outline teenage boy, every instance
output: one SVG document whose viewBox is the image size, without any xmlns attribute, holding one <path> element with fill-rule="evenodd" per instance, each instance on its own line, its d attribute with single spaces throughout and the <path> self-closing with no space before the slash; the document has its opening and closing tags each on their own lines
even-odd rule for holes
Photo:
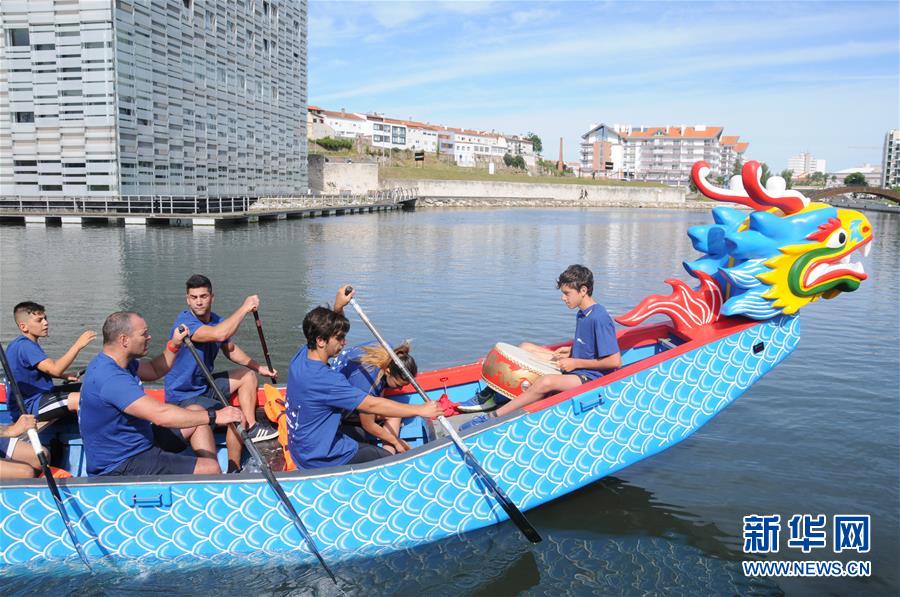
<svg viewBox="0 0 900 597">
<path fill-rule="evenodd" d="M 302 327 L 307 344 L 299 349 L 290 363 L 287 386 L 287 400 L 288 446 L 293 460 L 299 467 L 309 469 L 366 462 L 388 456 L 389 452 L 380 447 L 355 440 L 340 429 L 342 414 L 355 410 L 383 417 L 412 417 L 435 418 L 443 413 L 437 402 L 415 405 L 402 404 L 389 399 L 373 396 L 351 384 L 344 375 L 329 366 L 329 359 L 338 355 L 346 344 L 346 335 L 351 324 L 343 314 L 344 307 L 353 297 L 353 293 L 347 294 L 345 286 L 338 290 L 333 310 L 325 307 L 316 307 L 306 314 Z"/>
<path fill-rule="evenodd" d="M 14 318 L 21 335 L 9 343 L 6 350 L 11 369 L 21 391 L 27 413 L 36 416 L 38 421 L 51 420 L 78 408 L 79 392 L 68 392 L 65 385 L 54 388 L 53 377 L 76 382 L 77 376 L 67 371 L 77 356 L 96 336 L 96 332 L 88 330 L 84 332 L 59 360 L 50 358 L 38 343 L 39 339 L 49 336 L 49 324 L 45 307 L 32 301 L 18 303 L 14 308 Z M 8 401 L 11 416 L 15 421 L 20 414 L 16 401 Z M 12 396 L 11 386 L 6 382 L 6 396 Z"/>
<path fill-rule="evenodd" d="M 575 333 L 572 345 L 553 351 L 532 343 L 523 343 L 519 346 L 540 358 L 554 362 L 563 373 L 544 375 L 538 378 L 535 383 L 520 395 L 489 414 L 481 415 L 462 425 L 460 430 L 486 422 L 490 418 L 505 415 L 545 397 L 577 387 L 621 366 L 621 358 L 613 322 L 605 308 L 593 299 L 594 280 L 591 270 L 582 265 L 575 264 L 568 267 L 558 278 L 557 287 L 561 292 L 563 301 L 569 309 L 577 309 Z"/>
<path fill-rule="evenodd" d="M 257 374 L 272 377 L 277 376 L 277 372 L 261 365 L 244 352 L 232 339 L 246 315 L 256 310 L 260 303 L 258 295 L 249 296 L 235 312 L 225 318 L 212 311 L 214 297 L 211 281 L 204 275 L 192 275 L 186 282 L 186 300 L 188 307 L 177 316 L 172 328 L 173 333 L 181 324 L 187 327 L 195 346 L 201 355 L 208 370 L 214 371 L 215 360 L 221 350 L 226 357 L 240 367 L 213 374 L 216 385 L 226 398 L 237 392 L 239 405 L 249 426 L 247 432 L 253 443 L 277 437 L 277 431 L 264 419 L 256 421 L 258 382 Z M 188 350 L 176 356 L 173 366 L 165 378 L 165 398 L 167 402 L 184 407 L 195 404 L 205 408 L 222 408 L 221 403 Z M 243 442 L 229 426 L 226 437 L 230 472 L 239 470 Z"/>
<path fill-rule="evenodd" d="M 243 421 L 241 411 L 233 406 L 207 410 L 195 404 L 185 408 L 161 402 L 145 393 L 142 382 L 159 380 L 169 371 L 187 335 L 186 328 L 176 329 L 161 354 L 151 360 L 141 358 L 147 355 L 151 338 L 146 321 L 137 313 L 122 311 L 109 315 L 103 325 L 103 350 L 89 364 L 84 378 L 79 420 L 89 476 L 112 475 L 144 476 L 166 474 L 220 474 L 221 470 L 217 461 L 211 426 Z M 190 442 L 195 454 L 167 452 L 158 442 L 157 427 L 172 435 L 178 434 Z"/>
</svg>

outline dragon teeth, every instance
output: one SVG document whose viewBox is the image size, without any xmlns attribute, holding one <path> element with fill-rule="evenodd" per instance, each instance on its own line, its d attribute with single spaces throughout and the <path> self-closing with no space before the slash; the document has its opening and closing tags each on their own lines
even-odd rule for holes
<svg viewBox="0 0 900 597">
<path fill-rule="evenodd" d="M 864 251 L 863 253 L 865 257 L 868 257 L 871 249 L 871 242 L 864 247 Z"/>
</svg>

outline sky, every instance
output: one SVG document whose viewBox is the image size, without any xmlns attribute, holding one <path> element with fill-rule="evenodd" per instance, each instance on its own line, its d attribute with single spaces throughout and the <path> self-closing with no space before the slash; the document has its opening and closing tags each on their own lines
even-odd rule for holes
<svg viewBox="0 0 900 597">
<path fill-rule="evenodd" d="M 309 0 L 309 103 L 328 109 L 378 113 L 446 125 L 521 134 L 532 131 L 542 137 L 545 155 L 556 159 L 561 136 L 566 160 L 576 160 L 581 136 L 595 123 L 641 126 L 714 124 L 750 143 L 745 158 L 768 162 L 774 171 L 786 168 L 788 157 L 806 151 L 826 161 L 829 172 L 880 161 L 885 132 L 900 127 L 900 2 L 549 2 L 387 1 L 370 2 Z"/>
</svg>

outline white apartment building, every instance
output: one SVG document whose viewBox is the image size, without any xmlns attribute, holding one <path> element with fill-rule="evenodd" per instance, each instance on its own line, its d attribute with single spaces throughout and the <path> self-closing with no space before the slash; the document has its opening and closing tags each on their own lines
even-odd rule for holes
<svg viewBox="0 0 900 597">
<path fill-rule="evenodd" d="M 743 155 L 750 143 L 739 141 L 739 136 L 727 136 L 723 135 L 720 139 L 720 145 L 721 149 L 720 154 L 720 175 L 728 179 L 735 174 L 735 164 L 743 164 Z"/>
<path fill-rule="evenodd" d="M 891 130 L 886 133 L 883 149 L 882 164 L 882 178 L 880 183 L 883 188 L 891 188 L 900 186 L 900 130 Z"/>
<path fill-rule="evenodd" d="M 120 0 L 116 1 L 84 0 L 77 2 L 3 2 L 0 6 L 3 34 L 0 49 L 0 187 L 2 196 L 86 197 L 97 198 L 126 195 L 253 196 L 306 193 L 307 0 Z"/>
<path fill-rule="evenodd" d="M 800 154 L 789 158 L 787 166 L 787 169 L 792 170 L 795 177 L 798 177 L 819 172 L 825 173 L 827 171 L 826 166 L 826 160 L 822 159 L 817 159 L 811 154 L 807 152 L 801 152 Z"/>
<path fill-rule="evenodd" d="M 593 126 L 582 136 L 581 151 L 581 175 L 603 176 L 620 179 L 653 181 L 671 184 L 687 184 L 690 179 L 690 171 L 695 161 L 704 160 L 709 163 L 713 174 L 726 177 L 730 176 L 734 162 L 741 157 L 749 144 L 737 142 L 738 137 L 727 137 L 727 146 L 722 144 L 722 127 L 701 125 L 687 126 L 643 127 L 599 124 Z"/>
<path fill-rule="evenodd" d="M 313 116 L 314 121 L 321 123 L 323 126 L 314 132 L 310 131 L 313 136 L 309 136 L 311 140 L 328 136 L 339 138 L 356 139 L 360 137 L 371 139 L 373 132 L 372 125 L 363 114 L 347 112 L 343 110 L 339 111 L 326 110 L 315 106 L 310 106 L 309 111 Z"/>
</svg>

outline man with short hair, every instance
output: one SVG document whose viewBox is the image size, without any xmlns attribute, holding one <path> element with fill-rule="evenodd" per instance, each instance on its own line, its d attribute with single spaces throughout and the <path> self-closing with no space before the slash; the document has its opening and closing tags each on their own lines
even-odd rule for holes
<svg viewBox="0 0 900 597">
<path fill-rule="evenodd" d="M 161 402 L 145 393 L 142 382 L 158 380 L 168 372 L 187 335 L 187 328 L 177 329 L 161 354 L 151 360 L 140 359 L 148 354 L 151 336 L 146 322 L 137 312 L 121 311 L 108 316 L 103 326 L 103 350 L 89 363 L 83 382 L 79 415 L 79 424 L 85 449 L 88 476 L 113 475 L 220 474 L 211 426 L 242 421 L 241 411 L 233 406 L 217 410 L 195 406 L 184 408 Z M 191 442 L 195 454 L 165 452 L 155 441 L 155 428 L 166 428 L 168 433 L 180 435 Z"/>
<path fill-rule="evenodd" d="M 90 330 L 84 331 L 71 347 L 58 359 L 51 359 L 39 344 L 39 339 L 49 336 L 49 324 L 45 307 L 33 301 L 23 301 L 14 307 L 14 318 L 21 335 L 9 343 L 6 350 L 11 369 L 21 391 L 27 413 L 36 416 L 38 421 L 52 420 L 70 411 L 77 411 L 79 394 L 71 391 L 64 385 L 54 387 L 53 378 L 75 381 L 78 376 L 67 371 L 77 356 L 96 336 L 96 332 Z M 21 414 L 16 401 L 9 401 L 9 410 L 14 421 Z M 6 382 L 6 396 L 12 396 L 11 386 Z"/>
<path fill-rule="evenodd" d="M 292 458 L 298 467 L 309 469 L 367 462 L 392 455 L 386 449 L 356 440 L 341 430 L 342 414 L 355 411 L 385 417 L 413 417 L 434 418 L 444 413 L 435 400 L 424 404 L 405 404 L 373 395 L 352 385 L 344 375 L 329 366 L 329 360 L 338 355 L 346 344 L 346 335 L 351 324 L 343 314 L 343 308 L 354 296 L 345 286 L 338 290 L 333 310 L 326 307 L 316 307 L 306 314 L 302 326 L 307 343 L 295 354 L 289 369 L 286 398 L 286 409 L 289 439 L 288 446 Z"/>
<path fill-rule="evenodd" d="M 188 307 L 177 316 L 172 331 L 183 325 L 187 327 L 194 343 L 209 371 L 214 371 L 215 360 L 221 350 L 227 358 L 241 367 L 213 374 L 216 385 L 226 398 L 237 392 L 239 405 L 249 425 L 247 432 L 252 441 L 257 442 L 277 437 L 278 432 L 265 420 L 256 420 L 258 381 L 257 374 L 272 377 L 277 376 L 277 372 L 259 364 L 248 355 L 232 340 L 245 316 L 258 308 L 260 301 L 257 295 L 248 296 L 242 305 L 226 319 L 211 310 L 214 299 L 211 282 L 206 276 L 195 274 L 186 281 L 186 300 Z M 221 404 L 216 395 L 216 389 L 211 387 L 197 364 L 189 353 L 176 356 L 174 364 L 165 378 L 165 396 L 167 402 L 184 406 L 195 404 L 204 408 L 220 408 Z M 240 470 L 242 443 L 238 435 L 230 428 L 226 434 L 230 472 Z"/>
</svg>

